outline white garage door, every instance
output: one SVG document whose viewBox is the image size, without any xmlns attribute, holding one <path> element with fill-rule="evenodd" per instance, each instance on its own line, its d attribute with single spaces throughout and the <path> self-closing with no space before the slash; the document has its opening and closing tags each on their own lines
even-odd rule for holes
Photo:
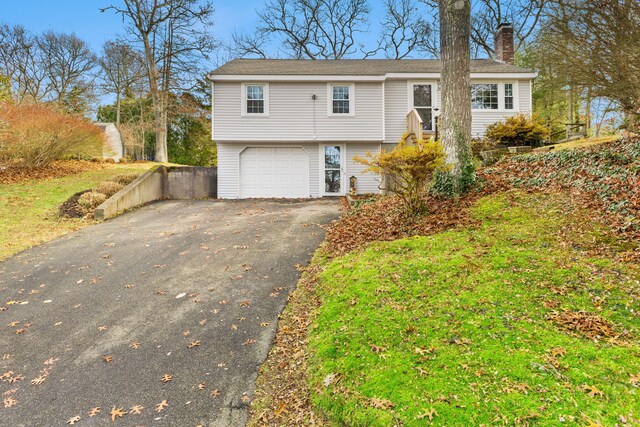
<svg viewBox="0 0 640 427">
<path fill-rule="evenodd" d="M 258 148 L 247 148 L 240 154 L 240 198 L 304 198 L 309 197 L 309 157 L 307 152 L 299 147 L 262 147 Z"/>
</svg>

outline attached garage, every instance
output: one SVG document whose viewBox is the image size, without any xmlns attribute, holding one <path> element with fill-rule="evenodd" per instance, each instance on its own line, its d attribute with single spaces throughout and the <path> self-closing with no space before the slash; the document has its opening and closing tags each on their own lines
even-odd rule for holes
<svg viewBox="0 0 640 427">
<path fill-rule="evenodd" d="M 309 179 L 309 154 L 301 147 L 247 147 L 240 153 L 239 176 L 239 198 L 306 198 L 310 196 Z"/>
</svg>

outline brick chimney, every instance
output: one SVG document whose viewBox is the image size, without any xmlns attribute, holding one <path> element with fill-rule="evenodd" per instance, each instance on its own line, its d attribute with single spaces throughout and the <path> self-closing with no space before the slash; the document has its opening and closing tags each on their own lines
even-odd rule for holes
<svg viewBox="0 0 640 427">
<path fill-rule="evenodd" d="M 508 23 L 501 23 L 498 27 L 495 36 L 495 56 L 496 60 L 504 63 L 514 65 L 514 32 L 512 24 Z"/>
</svg>

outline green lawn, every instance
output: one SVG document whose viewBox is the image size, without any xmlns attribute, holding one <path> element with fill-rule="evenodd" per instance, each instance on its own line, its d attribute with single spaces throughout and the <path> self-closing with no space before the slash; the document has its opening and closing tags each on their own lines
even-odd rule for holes
<svg viewBox="0 0 640 427">
<path fill-rule="evenodd" d="M 640 425 L 640 273 L 636 264 L 616 261 L 615 253 L 630 247 L 616 247 L 616 241 L 599 229 L 585 212 L 571 207 L 571 203 L 559 196 L 513 192 L 480 199 L 472 214 L 482 222 L 480 226 L 391 242 L 371 244 L 364 250 L 333 260 L 319 277 L 318 295 L 322 301 L 309 337 L 310 360 L 308 369 L 313 405 L 339 426 L 480 426 L 484 425 L 539 426 L 595 426 Z M 580 330 L 566 331 L 552 317 L 566 311 L 589 313 L 581 325 L 612 326 L 614 332 L 598 339 L 588 338 Z M 605 244 L 611 247 L 603 254 L 594 250 Z"/>
<path fill-rule="evenodd" d="M 0 260 L 28 248 L 56 238 L 68 232 L 90 224 L 88 220 L 78 219 L 61 219 L 57 214 L 59 206 L 68 198 L 77 192 L 90 189 L 99 183 L 119 174 L 130 173 L 142 173 L 151 167 L 154 163 L 134 164 L 107 164 L 104 169 L 99 169 L 65 177 L 45 180 L 34 180 L 11 184 L 0 184 Z"/>
</svg>

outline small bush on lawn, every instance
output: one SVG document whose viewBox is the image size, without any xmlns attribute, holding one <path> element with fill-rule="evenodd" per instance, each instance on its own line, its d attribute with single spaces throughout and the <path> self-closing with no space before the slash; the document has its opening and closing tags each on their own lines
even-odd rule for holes
<svg viewBox="0 0 640 427">
<path fill-rule="evenodd" d="M 14 167 L 29 168 L 38 168 L 47 166 L 53 161 L 62 159 L 101 156 L 104 140 L 104 135 L 100 128 L 94 125 L 87 119 L 78 116 L 61 113 L 52 106 L 31 104 L 15 105 L 11 103 L 2 103 L 0 107 L 0 162 L 8 164 Z"/>
<path fill-rule="evenodd" d="M 353 160 L 367 166 L 366 172 L 372 172 L 386 177 L 385 190 L 389 191 L 398 196 L 403 202 L 404 207 L 411 213 L 419 213 L 425 209 L 424 197 L 428 191 L 435 171 L 444 168 L 445 155 L 439 143 L 424 140 L 409 144 L 404 137 L 392 151 L 384 151 L 374 156 L 370 155 L 366 158 L 356 156 Z"/>
<path fill-rule="evenodd" d="M 106 181 L 99 184 L 94 190 L 95 192 L 104 194 L 108 197 L 112 196 L 124 188 L 124 185 L 120 183 L 111 181 Z"/>
<path fill-rule="evenodd" d="M 509 146 L 541 146 L 547 135 L 547 129 L 536 121 L 534 118 L 523 114 L 509 117 L 502 121 L 497 122 L 488 126 L 485 136 L 489 141 L 493 141 L 497 144 L 503 144 Z"/>
<path fill-rule="evenodd" d="M 129 184 L 135 180 L 139 175 L 135 174 L 122 174 L 114 177 L 111 181 L 119 183 L 125 186 Z"/>
<path fill-rule="evenodd" d="M 78 204 L 82 207 L 88 210 L 93 210 L 105 201 L 106 201 L 107 197 L 106 195 L 95 191 L 91 191 L 81 195 L 78 199 Z"/>
</svg>

